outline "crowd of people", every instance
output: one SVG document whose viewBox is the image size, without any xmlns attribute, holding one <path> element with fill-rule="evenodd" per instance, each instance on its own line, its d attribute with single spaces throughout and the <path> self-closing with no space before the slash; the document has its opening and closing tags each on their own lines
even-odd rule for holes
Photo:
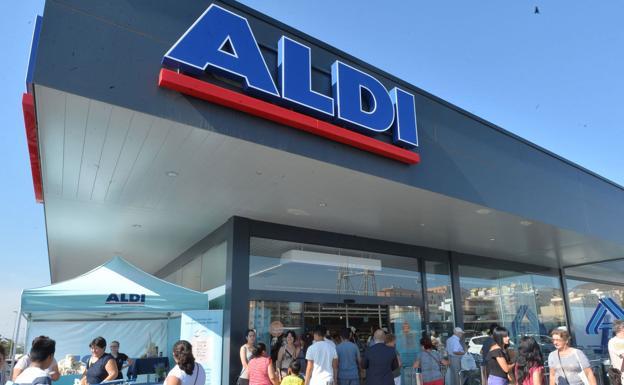
<svg viewBox="0 0 624 385">
<path fill-rule="evenodd" d="M 11 376 L 11 381 L 17 385 L 51 385 L 60 378 L 58 364 L 54 357 L 56 346 L 56 341 L 46 336 L 39 336 L 33 340 L 29 354 L 22 356 L 14 366 Z M 93 385 L 123 379 L 122 370 L 133 362 L 127 355 L 119 352 L 119 341 L 113 341 L 110 346 L 110 353 L 106 353 L 107 341 L 102 337 L 95 337 L 89 345 L 91 353 L 86 362 L 86 368 L 82 374 L 80 381 L 80 385 Z M 170 370 L 165 379 L 165 385 L 197 385 L 205 383 L 205 370 L 194 358 L 191 345 L 188 341 L 180 340 L 173 345 L 172 355 L 176 365 Z M 3 363 L 6 355 L 3 349 L 0 349 L 0 357 Z M 0 377 L 0 385 L 4 385 L 8 380 Z"/>
<path fill-rule="evenodd" d="M 241 372 L 237 380 L 237 385 L 401 385 L 401 367 L 412 367 L 420 373 L 422 385 L 463 385 L 462 372 L 466 370 L 466 359 L 469 355 L 463 343 L 463 330 L 456 327 L 443 348 L 438 337 L 425 335 L 420 339 L 420 350 L 414 362 L 402 363 L 400 355 L 396 348 L 396 336 L 381 329 L 375 330 L 363 350 L 359 340 L 352 329 L 346 328 L 335 336 L 330 336 L 322 325 L 317 325 L 312 333 L 299 336 L 291 330 L 269 347 L 262 343 L 256 343 L 256 333 L 252 328 L 247 331 L 245 344 L 240 347 Z M 509 331 L 503 327 L 492 325 L 488 337 L 481 346 L 482 367 L 486 370 L 487 385 L 545 385 L 544 358 L 539 344 L 531 335 L 519 338 L 518 346 L 511 350 Z M 550 332 L 555 349 L 547 357 L 548 385 L 598 385 L 590 364 L 583 351 L 570 346 L 570 336 L 566 328 L 558 328 Z M 13 383 L 20 385 L 50 385 L 60 377 L 58 365 L 54 357 L 57 342 L 47 336 L 40 336 L 33 340 L 29 354 L 24 356 L 16 363 L 11 376 Z M 113 340 L 110 353 L 106 352 L 106 339 L 97 336 L 89 345 L 91 352 L 81 379 L 81 385 L 89 385 L 122 379 L 121 370 L 133 361 L 119 351 L 119 342 Z M 173 345 L 172 355 L 176 365 L 167 374 L 164 385 L 203 385 L 206 379 L 204 368 L 194 359 L 191 343 L 181 339 Z M 624 321 L 616 320 L 613 324 L 614 337 L 610 340 L 608 346 L 612 368 L 608 371 L 612 385 L 622 385 L 624 366 Z M 0 358 L 5 359 L 6 353 L 0 346 Z M 0 384 L 8 379 L 0 378 Z"/>
<path fill-rule="evenodd" d="M 456 328 L 443 347 L 438 335 L 423 335 L 420 341 L 420 350 L 414 362 L 401 362 L 401 357 L 396 348 L 396 337 L 380 329 L 375 330 L 362 353 L 362 346 L 353 330 L 346 328 L 337 336 L 330 336 L 325 328 L 319 324 L 311 333 L 299 337 L 290 329 L 285 337 L 268 347 L 263 343 L 256 343 L 256 333 L 252 328 L 247 331 L 246 342 L 240 349 L 240 358 L 243 369 L 237 381 L 237 385 L 401 385 L 401 368 L 412 367 L 420 377 L 422 385 L 464 385 L 466 372 L 478 369 L 463 341 L 464 331 L 460 328 Z M 581 349 L 572 348 L 569 332 L 564 328 L 553 329 L 551 336 L 555 349 L 545 360 L 539 342 L 532 336 L 521 336 L 512 350 L 508 329 L 493 324 L 482 347 L 480 361 L 488 385 L 549 385 L 598 385 L 589 361 Z M 614 321 L 614 337 L 608 342 L 612 365 L 609 376 L 613 385 L 622 385 L 622 371 L 624 367 L 624 321 Z"/>
</svg>

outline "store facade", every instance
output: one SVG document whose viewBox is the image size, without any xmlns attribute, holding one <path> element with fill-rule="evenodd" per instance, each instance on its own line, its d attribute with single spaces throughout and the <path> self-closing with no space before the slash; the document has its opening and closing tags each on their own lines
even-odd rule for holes
<svg viewBox="0 0 624 385">
<path fill-rule="evenodd" d="M 555 327 L 566 326 L 577 334 L 585 328 L 601 298 L 621 293 L 596 289 L 596 278 L 586 267 L 624 257 L 624 188 L 613 183 L 349 55 L 240 4 L 228 1 L 173 4 L 168 1 L 83 3 L 79 1 L 48 1 L 34 42 L 24 106 L 28 132 L 35 137 L 31 152 L 35 190 L 45 206 L 52 282 L 56 282 L 86 270 L 117 254 L 156 276 L 185 287 L 210 293 L 210 307 L 224 309 L 223 384 L 233 383 L 240 369 L 238 351 L 247 327 L 256 328 L 260 340 L 270 342 L 284 329 L 302 333 L 321 322 L 334 331 L 353 326 L 364 341 L 372 328 L 383 326 L 397 335 L 407 374 L 422 333 L 437 333 L 444 339 L 456 325 L 465 328 L 469 349 L 479 349 L 479 335 L 493 322 L 507 326 L 515 337 L 526 334 L 538 336 L 544 349 L 551 349 L 546 335 Z M 606 287 L 621 280 L 615 275 L 600 281 Z M 594 345 L 596 335 L 588 334 L 586 345 Z"/>
</svg>

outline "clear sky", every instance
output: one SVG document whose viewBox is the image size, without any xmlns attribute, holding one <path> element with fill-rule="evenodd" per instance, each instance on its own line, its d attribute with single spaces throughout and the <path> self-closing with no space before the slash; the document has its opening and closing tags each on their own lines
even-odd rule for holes
<svg viewBox="0 0 624 385">
<path fill-rule="evenodd" d="M 624 2 L 612 0 L 598 2 L 559 0 L 402 1 L 309 0 L 293 1 L 245 0 L 245 4 L 353 55 L 624 186 L 624 158 L 622 154 L 624 110 L 621 105 L 624 100 L 624 31 L 621 27 L 621 17 L 624 13 Z M 0 263 L 2 294 L 0 298 L 0 335 L 10 335 L 21 289 L 49 284 L 49 277 L 43 206 L 35 203 L 20 102 L 35 14 L 43 14 L 43 0 L 0 1 L 0 41 L 4 50 L 0 92 L 0 161 L 6 166 L 0 169 L 0 177 L 3 182 L 0 192 Z"/>
</svg>

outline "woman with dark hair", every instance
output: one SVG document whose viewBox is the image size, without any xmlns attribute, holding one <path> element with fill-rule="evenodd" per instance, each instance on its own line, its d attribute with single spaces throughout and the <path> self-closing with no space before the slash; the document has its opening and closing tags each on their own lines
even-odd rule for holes
<svg viewBox="0 0 624 385">
<path fill-rule="evenodd" d="M 297 337 L 295 332 L 292 330 L 288 330 L 286 334 L 286 344 L 279 349 L 277 356 L 276 365 L 280 378 L 286 377 L 291 363 L 297 358 L 299 354 L 300 348 L 295 346 L 295 342 Z"/>
<path fill-rule="evenodd" d="M 279 385 L 279 381 L 273 367 L 272 361 L 266 350 L 266 345 L 263 343 L 259 343 L 256 348 L 253 356 L 248 365 L 249 385 Z"/>
<path fill-rule="evenodd" d="M 489 375 L 488 376 L 488 385 L 506 385 L 508 382 L 508 374 L 513 368 L 514 364 L 511 364 L 507 350 L 509 343 L 509 337 L 507 329 L 500 327 L 496 327 L 492 333 L 493 343 L 486 355 L 485 360 Z"/>
<path fill-rule="evenodd" d="M 239 351 L 239 356 L 241 361 L 242 369 L 237 382 L 237 385 L 249 385 L 248 368 L 248 364 L 252 357 L 255 350 L 256 334 L 255 330 L 251 329 L 248 329 L 245 335 L 246 343 L 242 345 Z"/>
<path fill-rule="evenodd" d="M 89 345 L 91 352 L 91 356 L 87 363 L 87 369 L 81 380 L 81 384 L 98 384 L 105 381 L 108 381 L 117 379 L 118 373 L 117 365 L 114 358 L 110 354 L 105 353 L 106 345 L 106 340 L 102 337 L 95 337 Z"/>
<path fill-rule="evenodd" d="M 423 385 L 444 385 L 444 377 L 441 370 L 442 367 L 448 365 L 448 361 L 440 356 L 440 353 L 436 350 L 431 337 L 424 335 L 420 340 L 421 350 L 412 366 L 416 369 L 420 369 Z"/>
<path fill-rule="evenodd" d="M 296 359 L 299 363 L 301 368 L 301 373 L 306 373 L 307 365 L 307 361 L 305 357 L 308 348 L 312 345 L 313 341 L 312 335 L 308 332 L 300 336 L 299 343 L 299 353 Z"/>
<path fill-rule="evenodd" d="M 200 364 L 196 362 L 192 352 L 192 346 L 187 340 L 178 340 L 173 347 L 173 357 L 176 364 L 174 368 L 167 374 L 164 385 L 203 385 L 205 382 L 205 373 L 204 369 Z"/>
<path fill-rule="evenodd" d="M 583 351 L 570 347 L 570 336 L 567 330 L 563 329 L 556 329 L 551 332 L 552 341 L 556 350 L 550 353 L 548 358 L 549 374 L 549 385 L 596 385 L 596 380 L 589 361 Z"/>
<path fill-rule="evenodd" d="M 523 336 L 520 340 L 515 368 L 516 385 L 542 385 L 543 383 L 544 373 L 543 358 L 540 347 L 534 338 L 530 336 Z"/>
</svg>

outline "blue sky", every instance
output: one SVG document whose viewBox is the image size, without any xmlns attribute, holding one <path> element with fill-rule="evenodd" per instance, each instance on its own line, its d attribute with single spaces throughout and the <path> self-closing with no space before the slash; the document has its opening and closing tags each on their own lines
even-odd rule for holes
<svg viewBox="0 0 624 385">
<path fill-rule="evenodd" d="M 624 59 L 624 30 L 621 25 L 624 3 L 612 0 L 598 2 L 557 0 L 541 1 L 513 0 L 449 1 L 445 0 L 412 2 L 397 0 L 378 2 L 347 0 L 284 1 L 246 0 L 245 4 L 351 54 L 469 111 L 624 186 L 624 158 L 622 154 L 624 110 L 624 77 L 621 72 Z M 0 107 L 2 126 L 0 130 L 0 161 L 6 166 L 0 169 L 2 184 L 0 204 L 0 263 L 2 274 L 2 305 L 0 309 L 0 335 L 10 335 L 21 289 L 49 284 L 49 278 L 43 206 L 35 203 L 20 102 L 35 14 L 43 14 L 43 1 L 28 0 L 17 2 L 0 2 L 0 37 L 4 53 L 3 69 L 0 73 Z M 534 14 L 535 5 L 541 12 Z"/>
</svg>

